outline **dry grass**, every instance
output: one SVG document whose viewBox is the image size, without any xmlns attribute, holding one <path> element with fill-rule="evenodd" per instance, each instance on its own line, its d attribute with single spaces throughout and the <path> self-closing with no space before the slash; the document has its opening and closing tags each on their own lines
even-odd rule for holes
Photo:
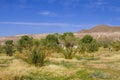
<svg viewBox="0 0 120 80">
<path fill-rule="evenodd" d="M 95 57 L 99 57 L 101 59 L 97 60 L 82 60 L 72 59 L 72 60 L 61 58 L 49 58 L 49 64 L 45 64 L 45 66 L 41 67 L 36 67 L 25 62 L 19 59 L 15 59 L 14 57 L 9 57 L 4 55 L 0 56 L 0 60 L 10 60 L 9 66 L 7 67 L 0 67 L 0 80 L 15 80 L 15 77 L 20 77 L 25 76 L 32 77 L 33 80 L 41 79 L 42 80 L 65 80 L 69 78 L 71 80 L 81 80 L 83 78 L 83 80 L 88 80 L 87 78 L 80 77 L 79 78 L 80 73 L 79 75 L 75 73 L 78 72 L 80 70 L 84 70 L 85 68 L 86 72 L 80 75 L 83 76 L 88 76 L 92 74 L 91 72 L 95 72 L 95 76 L 100 76 L 101 74 L 102 73 L 98 73 L 94 71 L 99 70 L 103 72 L 108 73 L 113 76 L 108 76 L 109 79 L 107 80 L 119 80 L 119 75 L 116 74 L 120 74 L 120 72 L 117 70 L 120 70 L 120 64 L 119 59 L 120 61 L 120 56 L 119 52 L 112 52 L 110 53 L 108 51 L 104 50 L 100 51 L 95 53 L 96 54 Z M 104 79 L 97 78 L 97 79 L 92 78 L 92 79 L 89 80 L 104 80 Z M 109 53 L 109 57 L 104 55 L 107 54 Z M 102 55 L 97 55 L 100 54 Z M 22 80 L 24 80 L 23 78 Z"/>
</svg>

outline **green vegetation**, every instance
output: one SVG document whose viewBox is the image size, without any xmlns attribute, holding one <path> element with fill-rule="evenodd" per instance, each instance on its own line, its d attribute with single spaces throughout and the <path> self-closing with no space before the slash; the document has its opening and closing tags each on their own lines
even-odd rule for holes
<svg viewBox="0 0 120 80">
<path fill-rule="evenodd" d="M 33 38 L 31 38 L 28 36 L 22 36 L 20 40 L 18 42 L 18 46 L 22 48 L 29 49 L 30 49 L 30 48 L 33 44 Z M 19 49 L 20 49 L 20 48 L 19 47 Z"/>
<path fill-rule="evenodd" d="M 0 79 L 5 80 L 119 80 L 119 76 L 120 72 L 119 73 L 120 64 L 119 66 L 120 58 L 119 60 L 120 54 L 120 41 L 113 41 L 109 42 L 105 41 L 100 41 L 95 39 L 91 36 L 89 35 L 85 35 L 85 36 L 81 38 L 76 37 L 73 33 L 69 32 L 67 32 L 63 34 L 54 33 L 56 34 L 50 34 L 45 37 L 47 38 L 39 39 L 35 39 L 31 37 L 27 36 L 22 36 L 16 43 L 12 40 L 7 40 L 4 45 L 0 45 Z M 113 48 L 113 49 L 110 53 L 109 48 Z M 107 46 L 104 45 L 107 44 Z"/>
<path fill-rule="evenodd" d="M 119 51 L 120 49 L 120 41 L 115 41 L 117 42 L 113 42 L 113 44 L 112 44 L 114 49 L 117 51 Z"/>
<path fill-rule="evenodd" d="M 5 43 L 5 50 L 7 55 L 12 56 L 13 54 L 13 48 L 14 44 L 13 46 L 13 40 L 7 40 Z"/>
<path fill-rule="evenodd" d="M 30 57 L 31 60 L 34 65 L 35 63 L 35 66 L 43 66 L 44 65 L 45 57 L 46 57 L 45 52 L 44 52 L 38 47 L 39 48 L 36 47 L 34 48 L 33 48 L 32 52 L 31 50 L 32 53 Z"/>
<path fill-rule="evenodd" d="M 89 35 L 85 35 L 81 40 L 82 42 L 88 44 L 86 43 L 91 43 L 93 41 L 93 37 Z"/>
<path fill-rule="evenodd" d="M 67 48 L 63 50 L 63 54 L 66 60 L 67 59 L 72 59 L 74 57 L 75 53 L 72 48 Z"/>
<path fill-rule="evenodd" d="M 66 48 L 72 47 L 77 44 L 77 40 L 73 33 L 69 32 L 67 32 L 60 36 L 61 38 L 60 43 L 61 41 L 62 45 L 63 43 Z"/>
<path fill-rule="evenodd" d="M 98 51 L 99 46 L 97 41 L 95 39 L 94 40 L 92 36 L 88 35 L 84 36 L 79 42 L 79 52 L 84 53 L 86 52 L 91 53 L 97 51 Z"/>
</svg>

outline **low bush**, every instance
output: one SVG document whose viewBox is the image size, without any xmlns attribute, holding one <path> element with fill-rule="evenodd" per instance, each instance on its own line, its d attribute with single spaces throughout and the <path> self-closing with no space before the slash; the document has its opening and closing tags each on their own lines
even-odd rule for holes
<svg viewBox="0 0 120 80">
<path fill-rule="evenodd" d="M 73 48 L 67 48 L 62 51 L 64 52 L 62 52 L 66 60 L 67 59 L 71 59 L 75 56 L 75 52 Z"/>
<path fill-rule="evenodd" d="M 115 43 L 114 41 L 112 45 L 115 51 L 119 51 L 120 49 L 120 41 L 115 41 Z"/>
<path fill-rule="evenodd" d="M 108 75 L 102 71 L 95 70 L 97 71 L 92 72 L 90 76 L 93 78 L 105 79 L 108 78 Z"/>
<path fill-rule="evenodd" d="M 13 46 L 13 40 L 7 40 L 5 43 L 5 51 L 8 56 L 12 56 L 13 54 L 13 48 L 14 44 Z"/>
<path fill-rule="evenodd" d="M 33 64 L 35 64 L 35 66 L 43 66 L 45 61 L 46 56 L 45 53 L 46 52 L 44 52 L 39 48 L 34 48 L 31 52 L 31 57 L 30 57 Z"/>
</svg>

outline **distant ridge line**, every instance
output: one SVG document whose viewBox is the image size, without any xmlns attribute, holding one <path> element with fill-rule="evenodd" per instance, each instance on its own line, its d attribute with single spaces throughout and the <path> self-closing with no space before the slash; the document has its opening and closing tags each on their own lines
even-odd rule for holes
<svg viewBox="0 0 120 80">
<path fill-rule="evenodd" d="M 120 26 L 114 26 L 102 25 L 98 25 L 90 29 L 86 30 L 82 30 L 77 33 L 89 33 L 102 32 L 120 32 Z"/>
</svg>

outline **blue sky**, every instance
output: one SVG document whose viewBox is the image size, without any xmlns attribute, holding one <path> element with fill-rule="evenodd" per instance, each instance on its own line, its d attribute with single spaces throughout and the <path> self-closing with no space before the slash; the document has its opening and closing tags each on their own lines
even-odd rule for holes
<svg viewBox="0 0 120 80">
<path fill-rule="evenodd" d="M 120 25 L 120 0 L 0 0 L 0 36 L 6 36 L 22 34 L 33 34 L 44 33 L 69 32 L 69 31 L 76 32 L 82 29 L 87 29 L 99 24 L 116 25 Z"/>
</svg>

